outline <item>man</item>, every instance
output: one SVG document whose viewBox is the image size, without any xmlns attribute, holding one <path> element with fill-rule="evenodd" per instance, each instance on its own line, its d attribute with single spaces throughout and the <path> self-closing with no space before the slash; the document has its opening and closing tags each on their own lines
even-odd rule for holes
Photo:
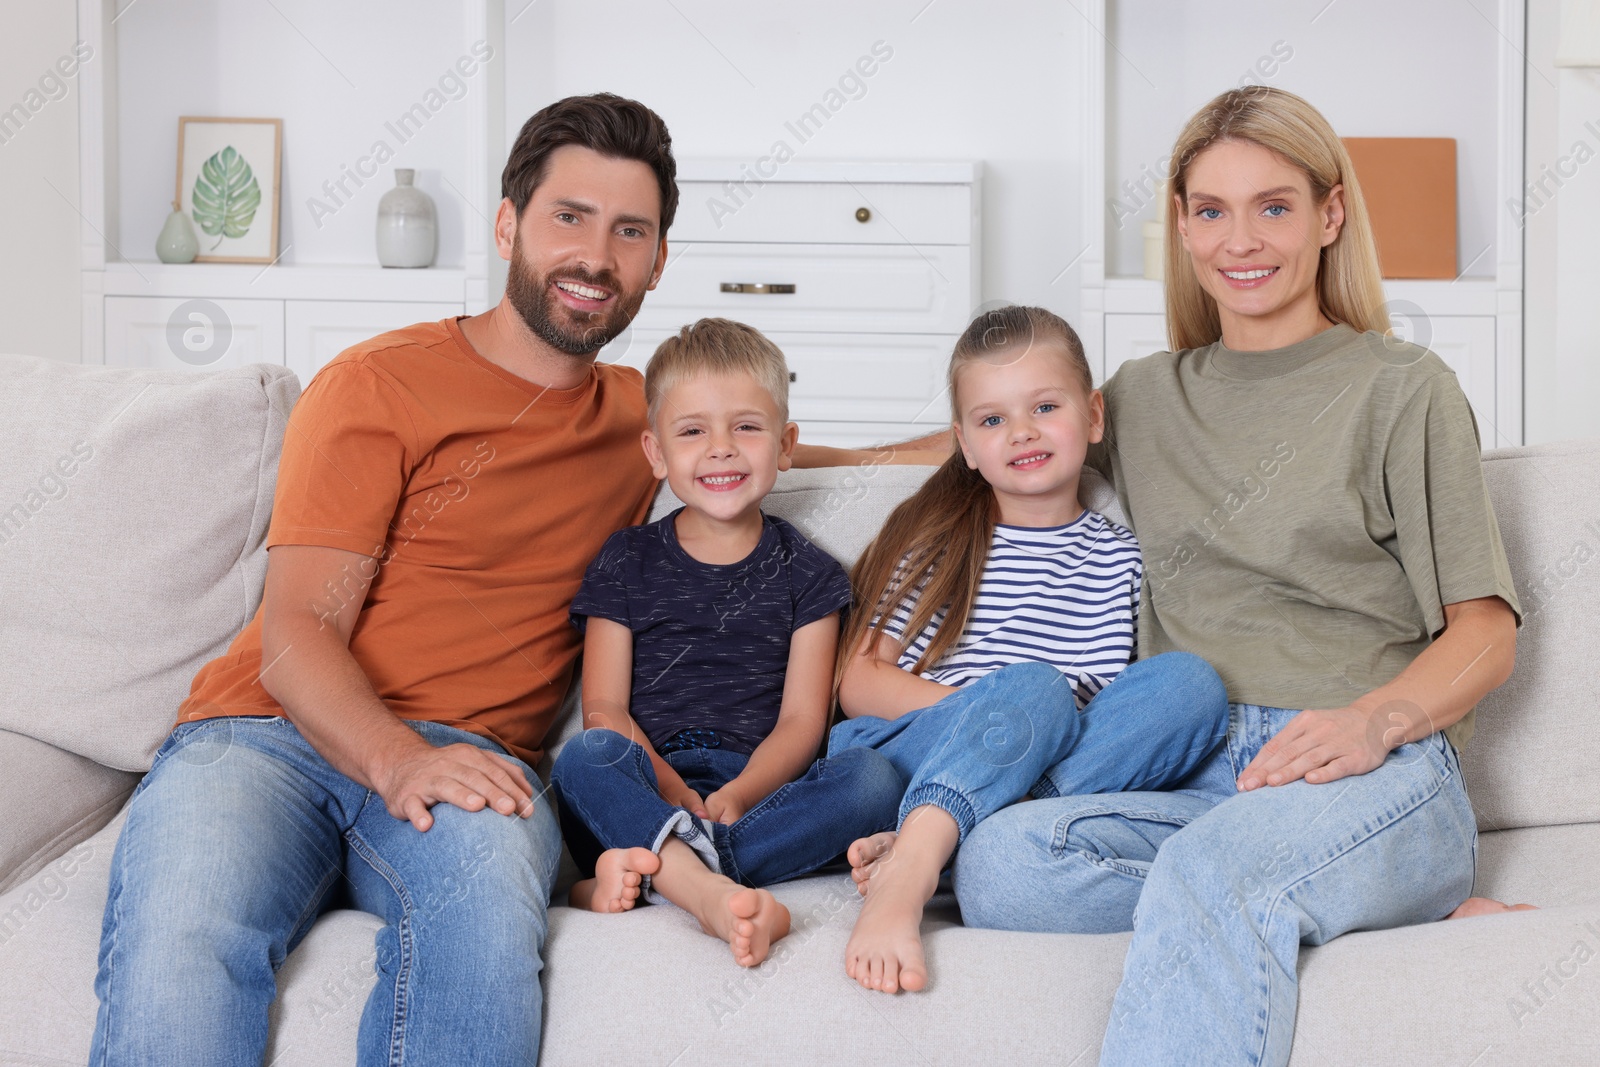
<svg viewBox="0 0 1600 1067">
<path fill-rule="evenodd" d="M 132 800 L 114 860 L 96 983 L 100 1003 L 91 1063 L 261 1064 L 277 967 L 324 910 L 345 905 L 378 914 L 377 982 L 360 1022 L 360 1063 L 534 1064 L 541 1025 L 540 955 L 561 839 L 532 768 L 569 682 L 578 644 L 566 614 L 585 567 L 612 531 L 643 519 L 656 486 L 639 444 L 647 408 L 638 372 L 594 363 L 596 352 L 626 327 L 662 274 L 677 196 L 669 133 L 657 115 L 635 102 L 607 94 L 558 101 L 523 127 L 504 170 L 494 238 L 511 267 L 503 301 L 483 315 L 396 330 L 346 351 L 316 376 L 292 414 L 280 467 L 263 607 L 226 653 L 200 670 L 174 730 Z"/>
</svg>

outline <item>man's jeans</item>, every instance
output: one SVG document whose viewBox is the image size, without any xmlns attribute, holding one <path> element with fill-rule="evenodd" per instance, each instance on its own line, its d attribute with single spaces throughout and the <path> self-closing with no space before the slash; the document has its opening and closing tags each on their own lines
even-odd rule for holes
<svg viewBox="0 0 1600 1067">
<path fill-rule="evenodd" d="M 552 773 L 566 839 L 580 870 L 590 874 L 601 849 L 643 847 L 658 851 L 672 833 L 696 849 L 709 868 L 747 886 L 765 886 L 797 877 L 839 859 L 855 839 L 890 828 L 905 784 L 886 759 L 865 749 L 817 761 L 798 780 L 784 784 L 730 825 L 703 821 L 661 799 L 654 769 L 643 747 L 614 731 L 596 728 L 583 731 L 563 748 Z M 687 748 L 670 752 L 662 758 L 702 797 L 726 784 L 744 769 L 749 756 L 716 748 Z"/>
<path fill-rule="evenodd" d="M 164 1067 L 261 1067 L 277 969 L 321 913 L 335 906 L 358 908 L 383 918 L 373 956 L 360 961 L 379 979 L 360 1018 L 358 1062 L 366 1066 L 414 1064 L 532 1065 L 538 1060 L 542 1001 L 540 977 L 548 898 L 561 847 L 555 817 L 542 796 L 528 819 L 435 804 L 433 826 L 425 833 L 388 814 L 381 798 L 330 766 L 285 718 L 227 717 L 180 724 L 156 754 L 154 765 L 135 792 L 113 861 L 95 985 L 100 1004 L 90 1060 L 92 1065 L 160 1064 Z M 480 737 L 439 723 L 408 723 L 434 746 L 463 742 L 503 755 L 502 749 Z M 518 763 L 537 791 L 538 778 Z"/>
<path fill-rule="evenodd" d="M 1012 930 L 1093 933 L 1135 931 L 1102 1050 L 1102 1064 L 1284 1065 L 1289 1057 L 1297 1005 L 1297 961 L 1301 944 L 1318 945 L 1352 930 L 1389 928 L 1443 919 L 1471 893 L 1476 858 L 1476 826 L 1454 749 L 1441 733 L 1397 749 L 1373 772 L 1314 786 L 1303 781 L 1239 794 L 1234 781 L 1265 743 L 1299 712 L 1234 704 L 1228 742 L 1175 792 L 1061 797 L 1013 806 L 979 826 L 958 855 L 954 884 L 967 925 Z"/>
<path fill-rule="evenodd" d="M 1170 652 L 1131 664 L 1078 713 L 1071 683 L 1057 668 L 1041 663 L 1012 664 L 991 672 L 933 705 L 890 720 L 864 715 L 837 724 L 830 735 L 830 754 L 865 745 L 887 757 L 909 784 L 899 810 L 900 824 L 917 807 L 930 803 L 947 811 L 956 821 L 961 839 L 1000 809 L 1031 794 L 1040 797 L 1170 787 L 1192 771 L 1220 744 L 1227 731 L 1228 707 L 1222 681 L 1205 661 L 1188 653 Z"/>
</svg>

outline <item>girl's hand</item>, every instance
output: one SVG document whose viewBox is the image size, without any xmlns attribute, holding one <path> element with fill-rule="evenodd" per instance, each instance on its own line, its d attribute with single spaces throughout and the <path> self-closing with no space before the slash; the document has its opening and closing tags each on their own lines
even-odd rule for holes
<svg viewBox="0 0 1600 1067">
<path fill-rule="evenodd" d="M 1426 719 L 1420 708 L 1402 701 L 1391 701 L 1372 711 L 1353 706 L 1336 709 L 1302 711 L 1266 744 L 1240 775 L 1236 785 L 1240 791 L 1250 791 L 1263 785 L 1278 786 L 1304 778 L 1310 784 L 1324 784 L 1348 776 L 1365 774 L 1382 765 L 1389 752 L 1406 742 L 1414 724 Z"/>
<path fill-rule="evenodd" d="M 705 808 L 712 820 L 719 823 L 731 825 L 745 814 L 747 807 L 728 787 L 724 787 L 708 795 L 705 799 Z"/>
</svg>

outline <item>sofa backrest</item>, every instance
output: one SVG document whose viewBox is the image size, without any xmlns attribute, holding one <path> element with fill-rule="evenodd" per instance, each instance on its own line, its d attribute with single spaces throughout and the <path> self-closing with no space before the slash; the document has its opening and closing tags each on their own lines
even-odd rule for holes
<svg viewBox="0 0 1600 1067">
<path fill-rule="evenodd" d="M 260 601 L 265 571 L 264 544 L 287 414 L 299 394 L 299 382 L 288 368 L 262 365 L 208 372 L 144 370 L 83 366 L 21 356 L 0 356 L 0 612 L 0 726 L 123 770 L 145 770 L 168 730 L 199 666 L 222 651 L 253 615 Z"/>
<path fill-rule="evenodd" d="M 1525 618 L 1518 634 L 1516 666 L 1511 679 L 1479 704 L 1475 736 L 1463 752 L 1464 771 L 1481 830 L 1600 821 L 1600 789 L 1595 786 L 1595 767 L 1600 764 L 1600 670 L 1594 659 L 1600 647 L 1600 441 L 1582 441 L 1490 451 L 1484 457 L 1485 475 Z"/>
</svg>

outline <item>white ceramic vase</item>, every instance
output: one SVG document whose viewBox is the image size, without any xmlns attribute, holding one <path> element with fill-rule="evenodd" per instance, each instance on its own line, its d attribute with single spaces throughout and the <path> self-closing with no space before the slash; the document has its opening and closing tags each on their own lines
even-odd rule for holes
<svg viewBox="0 0 1600 1067">
<path fill-rule="evenodd" d="M 396 186 L 384 194 L 379 203 L 376 232 L 377 255 L 380 266 L 398 268 L 421 268 L 431 266 L 435 255 L 437 240 L 436 210 L 432 200 L 427 194 L 413 185 L 415 171 L 408 168 L 397 168 L 395 172 Z"/>
</svg>

